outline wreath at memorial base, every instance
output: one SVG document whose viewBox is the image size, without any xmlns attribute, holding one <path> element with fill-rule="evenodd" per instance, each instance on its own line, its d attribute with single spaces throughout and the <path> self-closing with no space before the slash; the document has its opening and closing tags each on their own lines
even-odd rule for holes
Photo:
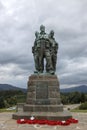
<svg viewBox="0 0 87 130">
<path fill-rule="evenodd" d="M 34 119 L 18 119 L 17 122 L 19 124 L 34 124 L 47 125 L 53 125 L 51 126 L 57 125 L 66 126 L 71 124 L 72 123 L 78 123 L 78 120 L 73 118 L 71 118 L 65 121 L 61 121 L 55 120 L 57 121 L 53 120 L 48 120 L 42 119 L 44 120 L 40 119 L 42 120 Z"/>
</svg>

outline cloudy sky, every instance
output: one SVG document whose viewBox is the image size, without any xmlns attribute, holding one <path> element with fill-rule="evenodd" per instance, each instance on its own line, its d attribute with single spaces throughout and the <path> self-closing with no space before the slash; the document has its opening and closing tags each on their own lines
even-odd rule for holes
<svg viewBox="0 0 87 130">
<path fill-rule="evenodd" d="M 49 33 L 49 31 L 53 29 L 55 32 L 55 38 L 58 43 L 59 43 L 59 47 L 57 65 L 57 69 L 56 74 L 58 75 L 60 82 L 60 86 L 61 88 L 65 87 L 69 87 L 83 84 L 87 85 L 87 0 L 0 0 L 0 83 L 6 83 L 11 84 L 15 86 L 22 87 L 26 88 L 27 81 L 29 76 L 33 73 L 34 69 L 34 62 L 32 53 L 31 48 L 33 44 L 35 38 L 34 33 L 36 30 L 39 31 L 39 27 L 42 23 L 46 28 L 46 32 Z"/>
</svg>

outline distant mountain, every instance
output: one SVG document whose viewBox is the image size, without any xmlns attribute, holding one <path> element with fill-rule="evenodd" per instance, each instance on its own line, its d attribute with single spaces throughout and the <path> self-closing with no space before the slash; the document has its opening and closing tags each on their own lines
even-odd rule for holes
<svg viewBox="0 0 87 130">
<path fill-rule="evenodd" d="M 14 85 L 4 84 L 0 84 L 0 91 L 11 90 L 20 90 L 24 92 L 26 92 L 26 89 L 13 86 Z"/>
<path fill-rule="evenodd" d="M 66 93 L 71 92 L 77 92 L 75 91 L 80 92 L 87 93 L 87 86 L 86 85 L 82 85 L 80 86 L 68 88 L 60 89 L 60 92 Z M 11 90 L 20 90 L 24 92 L 27 92 L 27 89 L 16 87 L 12 85 L 6 84 L 0 84 L 0 91 Z"/>
<path fill-rule="evenodd" d="M 80 86 L 68 88 L 61 89 L 59 90 L 64 93 L 73 92 L 77 92 L 75 91 L 80 92 L 87 93 L 87 86 L 86 85 L 82 85 Z"/>
</svg>

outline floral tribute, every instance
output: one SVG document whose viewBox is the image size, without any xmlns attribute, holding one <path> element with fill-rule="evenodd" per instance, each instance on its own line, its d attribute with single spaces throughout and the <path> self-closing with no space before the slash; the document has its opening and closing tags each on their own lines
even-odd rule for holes
<svg viewBox="0 0 87 130">
<path fill-rule="evenodd" d="M 34 118 L 35 119 L 18 119 L 17 122 L 19 124 L 34 124 L 47 125 L 51 125 L 52 126 L 57 125 L 66 126 L 71 124 L 72 123 L 78 123 L 78 120 L 73 118 L 71 118 L 65 121 L 61 121 L 55 120 L 57 121 L 53 120 L 47 120 L 43 119 L 39 120 Z"/>
</svg>

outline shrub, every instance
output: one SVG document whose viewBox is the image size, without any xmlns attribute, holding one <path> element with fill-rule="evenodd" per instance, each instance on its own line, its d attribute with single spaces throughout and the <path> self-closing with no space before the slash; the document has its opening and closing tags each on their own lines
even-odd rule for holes
<svg viewBox="0 0 87 130">
<path fill-rule="evenodd" d="M 81 110 L 87 110 L 87 102 L 83 103 L 79 106 L 80 111 Z"/>
</svg>

